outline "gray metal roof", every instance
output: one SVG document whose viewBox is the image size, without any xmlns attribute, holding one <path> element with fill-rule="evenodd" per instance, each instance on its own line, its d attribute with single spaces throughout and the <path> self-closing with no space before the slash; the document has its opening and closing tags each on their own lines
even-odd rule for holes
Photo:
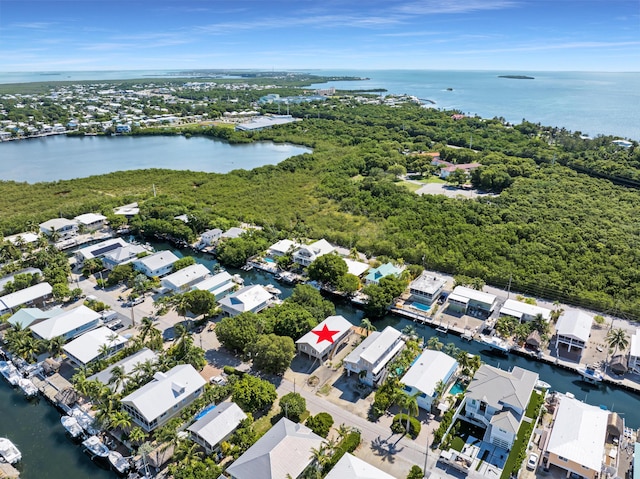
<svg viewBox="0 0 640 479">
<path fill-rule="evenodd" d="M 526 409 L 528 403 L 536 382 L 538 379 L 538 374 L 519 367 L 514 367 L 512 371 L 508 372 L 485 364 L 479 368 L 469 386 L 466 393 L 467 398 L 474 399 L 485 402 L 494 408 L 499 410 L 506 406 L 511 406 L 522 410 Z"/>
</svg>

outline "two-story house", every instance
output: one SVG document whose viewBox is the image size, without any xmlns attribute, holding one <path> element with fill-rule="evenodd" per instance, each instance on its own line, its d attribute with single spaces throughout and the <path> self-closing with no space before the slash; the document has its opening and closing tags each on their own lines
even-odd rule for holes
<svg viewBox="0 0 640 479">
<path fill-rule="evenodd" d="M 381 332 L 377 331 L 373 332 L 367 337 L 344 359 L 343 364 L 348 375 L 357 374 L 362 382 L 370 386 L 378 386 L 385 380 L 388 374 L 386 367 L 402 350 L 405 346 L 401 332 L 392 327 L 388 326 Z"/>
<path fill-rule="evenodd" d="M 330 243 L 323 239 L 321 239 L 309 245 L 301 246 L 293 255 L 293 261 L 304 267 L 308 267 L 314 260 L 326 254 L 334 252 L 335 248 Z"/>
<path fill-rule="evenodd" d="M 170 251 L 161 251 L 133 261 L 134 268 L 144 274 L 149 278 L 165 276 L 171 272 L 174 264 L 179 258 Z"/>
<path fill-rule="evenodd" d="M 430 412 L 434 406 L 439 393 L 445 391 L 438 391 L 438 387 L 440 383 L 447 385 L 451 382 L 459 365 L 456 360 L 450 356 L 440 351 L 426 349 L 416 360 L 402 378 L 401 381 L 405 386 L 405 391 L 410 395 L 418 394 L 416 398 L 419 407 L 426 411 Z"/>
<path fill-rule="evenodd" d="M 420 276 L 410 283 L 410 289 L 411 299 L 429 306 L 433 304 L 439 297 L 443 291 L 446 282 L 444 279 L 440 278 L 426 272 L 423 272 Z"/>
</svg>

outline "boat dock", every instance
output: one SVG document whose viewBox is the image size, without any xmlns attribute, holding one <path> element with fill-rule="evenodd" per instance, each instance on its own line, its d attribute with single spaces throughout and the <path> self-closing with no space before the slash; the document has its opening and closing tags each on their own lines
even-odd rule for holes
<svg viewBox="0 0 640 479">
<path fill-rule="evenodd" d="M 10 464 L 2 462 L 0 462 L 0 479 L 17 479 L 20 474 L 18 470 Z"/>
<path fill-rule="evenodd" d="M 56 373 L 51 376 L 44 378 L 37 376 L 31 377 L 34 384 L 38 389 L 51 403 L 55 404 L 64 409 L 64 407 L 58 400 L 57 396 L 62 392 L 73 388 L 72 384 L 58 373 Z"/>
</svg>

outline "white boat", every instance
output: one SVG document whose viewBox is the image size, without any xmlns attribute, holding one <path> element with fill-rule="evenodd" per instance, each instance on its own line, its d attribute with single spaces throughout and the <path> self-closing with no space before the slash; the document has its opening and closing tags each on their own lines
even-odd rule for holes
<svg viewBox="0 0 640 479">
<path fill-rule="evenodd" d="M 26 397 L 32 397 L 38 394 L 38 390 L 32 381 L 26 378 L 19 378 L 18 385 L 23 392 Z"/>
<path fill-rule="evenodd" d="M 238 274 L 234 274 L 232 277 L 232 281 L 237 284 L 242 285 L 244 284 L 244 279 Z"/>
<path fill-rule="evenodd" d="M 9 439 L 0 437 L 0 455 L 7 463 L 12 464 L 19 462 L 22 458 L 20 451 L 17 448 Z"/>
<path fill-rule="evenodd" d="M 538 389 L 544 389 L 549 390 L 551 386 L 550 385 L 550 384 L 546 382 L 541 380 L 537 380 L 535 384 L 535 388 Z"/>
<path fill-rule="evenodd" d="M 275 296 L 278 296 L 283 293 L 282 292 L 281 290 L 277 288 L 272 284 L 267 284 L 264 288 L 266 291 Z"/>
<path fill-rule="evenodd" d="M 13 386 L 17 386 L 18 382 L 21 377 L 16 367 L 10 362 L 4 361 L 0 361 L 0 374 Z"/>
<path fill-rule="evenodd" d="M 115 451 L 110 451 L 108 454 L 108 459 L 110 463 L 115 470 L 121 474 L 124 474 L 130 469 L 131 465 L 128 459 L 122 456 L 119 452 Z"/>
<path fill-rule="evenodd" d="M 92 456 L 103 457 L 107 457 L 110 451 L 108 447 L 102 442 L 98 436 L 93 435 L 81 443 Z"/>
<path fill-rule="evenodd" d="M 495 336 L 488 336 L 480 335 L 479 341 L 488 346 L 492 350 L 505 354 L 509 353 L 511 347 L 509 343 Z"/>
<path fill-rule="evenodd" d="M 89 434 L 92 435 L 98 434 L 99 430 L 94 427 L 95 422 L 93 417 L 92 417 L 80 407 L 76 405 L 70 410 L 69 415 L 75 418 L 80 426 Z"/>
<path fill-rule="evenodd" d="M 65 415 L 61 417 L 61 424 L 70 435 L 73 439 L 83 434 L 83 429 L 80 425 L 75 417 Z"/>
<path fill-rule="evenodd" d="M 593 383 L 597 383 L 602 381 L 604 377 L 602 373 L 593 366 L 587 365 L 588 366 L 578 368 L 578 372 L 582 377 L 584 381 Z"/>
</svg>

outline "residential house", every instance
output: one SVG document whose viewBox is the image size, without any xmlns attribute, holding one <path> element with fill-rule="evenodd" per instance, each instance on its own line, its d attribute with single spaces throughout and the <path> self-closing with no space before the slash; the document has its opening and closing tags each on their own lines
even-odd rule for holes
<svg viewBox="0 0 640 479">
<path fill-rule="evenodd" d="M 588 479 L 598 479 L 606 468 L 606 441 L 608 420 L 611 413 L 596 406 L 590 405 L 575 399 L 572 394 L 559 395 L 559 403 L 556 408 L 550 433 L 546 437 L 546 443 L 542 445 L 542 461 L 546 469 L 559 469 L 564 476 Z"/>
<path fill-rule="evenodd" d="M 441 382 L 447 387 L 457 371 L 458 365 L 457 361 L 450 356 L 440 351 L 425 349 L 412 365 L 402 378 L 401 382 L 405 385 L 404 389 L 407 394 L 411 395 L 418 394 L 416 398 L 419 407 L 430 413 L 439 394 L 446 391 L 438 391 L 438 387 Z"/>
<path fill-rule="evenodd" d="M 358 374 L 361 381 L 366 384 L 372 386 L 377 386 L 382 383 L 388 374 L 386 367 L 388 363 L 396 357 L 402 350 L 405 346 L 401 332 L 392 327 L 388 326 L 381 332 L 376 331 L 371 333 L 344 359 L 343 364 L 349 376 L 353 373 Z"/>
<path fill-rule="evenodd" d="M 231 227 L 221 235 L 221 238 L 226 239 L 232 239 L 240 237 L 240 236 L 246 232 L 246 229 L 245 229 L 238 227 Z"/>
<path fill-rule="evenodd" d="M 145 347 L 133 354 L 116 362 L 105 369 L 87 378 L 89 380 L 96 380 L 103 384 L 108 386 L 115 393 L 122 391 L 129 377 L 135 374 L 138 367 L 142 364 L 147 362 L 154 363 L 157 361 L 158 357 L 157 353 Z M 122 368 L 125 377 L 124 381 L 119 384 L 113 383 L 112 378 L 112 373 L 115 368 Z"/>
<path fill-rule="evenodd" d="M 128 243 L 121 238 L 112 238 L 77 250 L 74 254 L 77 266 L 82 266 L 85 261 L 97 258 L 101 258 L 105 255 L 128 245 Z"/>
<path fill-rule="evenodd" d="M 78 235 L 78 222 L 64 218 L 55 218 L 40 224 L 39 226 L 42 233 L 50 237 L 55 233 L 58 235 L 60 240 L 69 239 Z"/>
<path fill-rule="evenodd" d="M 538 374 L 516 366 L 509 372 L 484 364 L 476 372 L 465 393 L 465 400 L 464 417 L 471 422 L 486 428 L 483 440 L 510 451 L 528 405 L 537 380 Z"/>
<path fill-rule="evenodd" d="M 491 314 L 495 307 L 497 299 L 495 295 L 487 293 L 463 286 L 457 286 L 448 297 L 449 307 L 452 311 L 463 314 L 480 315 L 487 316 Z"/>
<path fill-rule="evenodd" d="M 631 335 L 629 353 L 628 368 L 633 372 L 640 375 L 640 328 L 637 328 L 635 334 Z"/>
<path fill-rule="evenodd" d="M 480 163 L 470 163 L 466 164 L 455 164 L 441 168 L 440 173 L 440 178 L 445 179 L 449 177 L 453 172 L 458 171 L 462 171 L 469 175 L 471 171 L 473 171 L 478 168 L 482 166 Z"/>
<path fill-rule="evenodd" d="M 325 477 L 325 479 L 394 479 L 394 477 L 349 453 L 345 453 L 342 457 Z"/>
<path fill-rule="evenodd" d="M 140 210 L 137 202 L 133 203 L 114 208 L 114 215 L 120 215 L 125 216 L 128 220 L 139 214 Z"/>
<path fill-rule="evenodd" d="M 101 315 L 84 305 L 81 305 L 77 307 L 63 312 L 43 321 L 31 326 L 31 331 L 36 338 L 41 339 L 50 340 L 58 336 L 62 336 L 67 341 L 98 327 L 101 323 Z"/>
<path fill-rule="evenodd" d="M 34 305 L 40 305 L 44 304 L 45 300 L 51 296 L 52 292 L 52 287 L 48 282 L 43 282 L 0 297 L 0 315 L 2 315 L 12 311 L 17 307 L 25 305 L 29 306 Z"/>
<path fill-rule="evenodd" d="M 369 264 L 359 261 L 353 260 L 349 258 L 343 258 L 343 259 L 347 266 L 348 270 L 347 272 L 357 277 L 359 277 L 365 273 L 370 268 Z"/>
<path fill-rule="evenodd" d="M 282 418 L 270 429 L 251 447 L 227 468 L 226 473 L 230 479 L 254 479 L 258 476 L 262 479 L 275 479 L 298 478 L 302 473 L 312 462 L 312 449 L 320 449 L 324 439 L 311 431 L 308 427 L 291 421 L 286 418 Z"/>
<path fill-rule="evenodd" d="M 36 275 L 41 278 L 43 272 L 38 268 L 28 267 L 29 268 L 24 268 L 7 275 L 0 278 L 0 291 L 4 290 L 7 284 L 14 282 L 17 275 L 22 275 L 27 274 L 33 277 Z"/>
<path fill-rule="evenodd" d="M 228 439 L 239 425 L 247 416 L 237 404 L 233 402 L 224 402 L 219 404 L 195 421 L 192 425 L 187 428 L 190 438 L 204 448 L 207 454 L 211 454 L 219 450 L 220 443 Z"/>
<path fill-rule="evenodd" d="M 227 296 L 218 301 L 224 313 L 234 316 L 244 312 L 252 312 L 257 313 L 268 307 L 273 297 L 262 285 L 252 285 L 246 286 Z"/>
<path fill-rule="evenodd" d="M 500 317 L 509 316 L 517 318 L 521 322 L 528 322 L 533 320 L 537 315 L 541 315 L 544 320 L 548 322 L 550 321 L 551 313 L 550 309 L 510 299 L 505 301 L 505 302 L 499 313 Z"/>
<path fill-rule="evenodd" d="M 335 248 L 330 243 L 323 239 L 321 239 L 309 245 L 301 246 L 299 250 L 294 253 L 293 260 L 304 267 L 308 267 L 314 260 L 326 254 L 334 252 Z"/>
<path fill-rule="evenodd" d="M 212 229 L 206 231 L 202 233 L 200 241 L 206 246 L 212 246 L 216 244 L 220 239 L 223 233 L 221 229 L 216 228 Z"/>
<path fill-rule="evenodd" d="M 74 217 L 74 219 L 77 223 L 80 229 L 88 232 L 95 231 L 102 229 L 106 224 L 107 219 L 104 215 L 93 213 L 87 213 Z"/>
<path fill-rule="evenodd" d="M 404 268 L 399 267 L 390 262 L 380 265 L 379 267 L 371 269 L 365 278 L 365 285 L 378 284 L 380 279 L 387 276 L 392 276 L 399 277 L 402 272 Z"/>
<path fill-rule="evenodd" d="M 102 256 L 102 262 L 105 269 L 112 270 L 117 266 L 126 264 L 136 260 L 140 256 L 148 254 L 149 250 L 145 246 L 134 244 L 126 244 L 126 245 L 106 253 Z"/>
<path fill-rule="evenodd" d="M 131 132 L 131 128 L 130 125 L 124 124 L 120 125 L 116 125 L 116 133 L 125 134 L 129 133 Z"/>
<path fill-rule="evenodd" d="M 426 305 L 430 306 L 439 298 L 443 291 L 446 281 L 427 272 L 423 272 L 420 276 L 411 282 L 409 287 L 411 296 L 411 300 L 426 304 Z"/>
<path fill-rule="evenodd" d="M 556 324 L 556 335 L 555 346 L 558 354 L 566 352 L 581 355 L 583 351 L 587 346 L 590 336 L 593 317 L 583 311 L 577 310 L 568 310 L 559 318 Z"/>
<path fill-rule="evenodd" d="M 175 293 L 180 293 L 188 291 L 196 284 L 211 276 L 210 270 L 202 264 L 197 263 L 181 269 L 164 277 L 161 281 L 161 286 Z"/>
<path fill-rule="evenodd" d="M 95 360 L 100 358 L 104 359 L 112 356 L 126 345 L 128 340 L 124 337 L 117 334 L 107 327 L 101 327 L 88 331 L 66 344 L 63 348 L 64 351 L 72 363 L 79 367 L 83 367 L 88 365 Z"/>
<path fill-rule="evenodd" d="M 130 414 L 133 422 L 137 424 L 145 431 L 150 432 L 164 424 L 179 413 L 201 395 L 204 389 L 206 382 L 194 367 L 189 364 L 182 364 L 174 367 L 165 373 L 156 372 L 153 380 L 122 399 L 123 409 Z"/>
<path fill-rule="evenodd" d="M 20 245 L 33 244 L 37 242 L 39 238 L 38 234 L 30 232 L 21 233 L 4 237 L 5 240 L 10 242 L 15 245 L 19 246 Z"/>
<path fill-rule="evenodd" d="M 298 353 L 303 353 L 314 359 L 317 359 L 322 362 L 332 357 L 338 350 L 341 346 L 347 342 L 352 332 L 352 324 L 340 314 L 328 317 L 306 334 L 296 341 Z"/>
<path fill-rule="evenodd" d="M 140 258 L 133 261 L 134 268 L 149 277 L 161 277 L 167 275 L 172 271 L 173 265 L 179 258 L 170 251 L 159 251 L 157 253 Z"/>
<path fill-rule="evenodd" d="M 62 313 L 64 311 L 60 308 L 54 308 L 44 311 L 38 308 L 22 308 L 8 318 L 7 322 L 12 325 L 24 329 L 29 328 L 33 325 Z"/>
<path fill-rule="evenodd" d="M 236 284 L 233 280 L 233 277 L 226 271 L 222 271 L 193 285 L 192 290 L 201 290 L 208 291 L 215 296 L 216 301 L 218 301 L 230 293 L 236 288 Z"/>
<path fill-rule="evenodd" d="M 298 249 L 300 246 L 299 244 L 291 240 L 287 239 L 283 239 L 275 243 L 268 248 L 267 252 L 267 256 L 274 258 L 283 256 L 289 253 L 291 253 Z"/>
</svg>

